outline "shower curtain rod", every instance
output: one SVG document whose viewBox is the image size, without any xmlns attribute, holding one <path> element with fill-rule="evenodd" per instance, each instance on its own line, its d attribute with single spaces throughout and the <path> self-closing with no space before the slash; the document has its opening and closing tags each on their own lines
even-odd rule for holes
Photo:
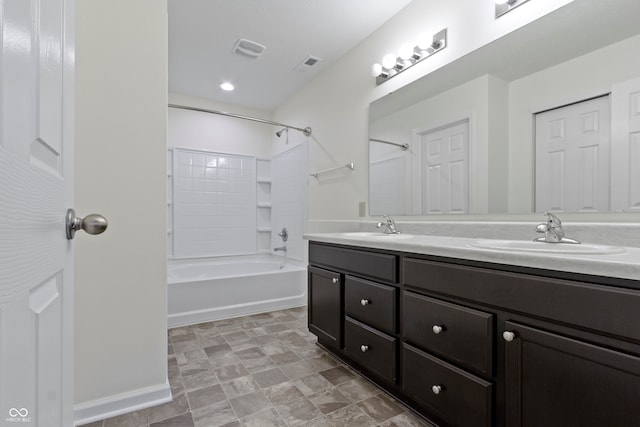
<svg viewBox="0 0 640 427">
<path fill-rule="evenodd" d="M 301 128 L 284 124 L 278 122 L 247 116 L 226 112 L 222 111 L 212 110 L 200 108 L 181 105 L 175 104 L 168 104 L 168 108 L 175 108 L 208 113 L 227 116 L 237 118 L 273 125 L 278 126 L 284 127 L 288 129 L 293 129 L 302 132 L 306 136 L 310 136 L 313 130 L 309 127 Z"/>
<path fill-rule="evenodd" d="M 409 148 L 409 144 L 405 143 L 406 144 L 402 144 L 384 140 L 372 138 L 371 138 L 368 140 L 375 142 L 376 142 L 393 145 L 397 146 L 402 148 L 402 150 L 406 150 Z"/>
</svg>

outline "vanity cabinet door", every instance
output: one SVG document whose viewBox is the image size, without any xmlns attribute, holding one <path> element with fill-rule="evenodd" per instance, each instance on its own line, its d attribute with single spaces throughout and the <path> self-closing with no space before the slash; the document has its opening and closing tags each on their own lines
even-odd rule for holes
<svg viewBox="0 0 640 427">
<path fill-rule="evenodd" d="M 505 370 L 506 426 L 554 427 L 589 426 L 626 427 L 640 424 L 640 358 L 570 338 L 507 321 L 505 325 Z"/>
<path fill-rule="evenodd" d="M 308 323 L 309 331 L 317 335 L 320 343 L 327 346 L 337 349 L 341 349 L 343 345 L 343 276 L 339 273 L 311 266 L 308 267 Z"/>
</svg>

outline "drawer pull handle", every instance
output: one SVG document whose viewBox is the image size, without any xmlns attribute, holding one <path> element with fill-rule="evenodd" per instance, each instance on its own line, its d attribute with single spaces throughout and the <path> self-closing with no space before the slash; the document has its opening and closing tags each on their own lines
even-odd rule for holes
<svg viewBox="0 0 640 427">
<path fill-rule="evenodd" d="M 444 387 L 440 385 L 433 385 L 431 388 L 433 394 L 438 395 L 443 391 L 444 391 Z"/>
<path fill-rule="evenodd" d="M 338 284 L 340 281 L 340 279 L 338 278 L 332 278 L 332 283 L 334 284 Z"/>
<path fill-rule="evenodd" d="M 361 345 L 361 347 L 360 348 L 363 353 L 369 350 L 369 346 L 367 345 Z"/>
<path fill-rule="evenodd" d="M 437 335 L 438 334 L 442 333 L 445 330 L 444 325 L 434 325 L 432 328 L 433 333 Z"/>
<path fill-rule="evenodd" d="M 515 339 L 516 335 L 514 332 L 509 331 L 505 331 L 502 335 L 504 340 L 507 342 L 511 342 Z"/>
<path fill-rule="evenodd" d="M 362 299 L 360 302 L 362 306 L 365 306 L 371 304 L 370 300 L 366 299 Z"/>
</svg>

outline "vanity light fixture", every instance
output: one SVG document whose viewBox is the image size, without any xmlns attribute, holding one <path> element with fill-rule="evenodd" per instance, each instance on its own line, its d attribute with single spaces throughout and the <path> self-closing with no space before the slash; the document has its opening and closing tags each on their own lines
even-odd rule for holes
<svg viewBox="0 0 640 427">
<path fill-rule="evenodd" d="M 234 89 L 234 85 L 228 82 L 225 82 L 221 84 L 220 87 L 223 91 L 233 91 Z"/>
<path fill-rule="evenodd" d="M 421 61 L 426 58 L 443 49 L 447 46 L 447 29 L 443 29 L 437 33 L 431 38 L 425 35 L 419 36 L 417 43 L 413 46 L 410 44 L 403 44 L 399 49 L 397 54 L 389 53 L 383 57 L 381 63 L 376 63 L 371 66 L 371 75 L 376 78 L 376 84 L 379 85 L 384 82 Z"/>
<path fill-rule="evenodd" d="M 501 16 L 515 8 L 527 2 L 529 0 L 494 0 L 495 4 L 495 17 L 496 19 Z"/>
</svg>

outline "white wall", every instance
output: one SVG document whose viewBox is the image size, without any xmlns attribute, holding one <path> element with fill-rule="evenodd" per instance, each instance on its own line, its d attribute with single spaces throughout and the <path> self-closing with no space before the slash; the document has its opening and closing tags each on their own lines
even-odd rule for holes
<svg viewBox="0 0 640 427">
<path fill-rule="evenodd" d="M 117 411 L 128 405 L 153 403 L 169 396 L 167 376 L 166 295 L 166 198 L 167 10 L 166 3 L 153 0 L 127 1 L 82 0 L 77 2 L 76 175 L 77 211 L 80 216 L 98 211 L 109 220 L 108 230 L 100 237 L 77 233 L 75 285 L 75 385 L 76 419 L 102 415 L 107 411 Z"/>
<path fill-rule="evenodd" d="M 242 155 L 249 155 L 264 158 L 271 158 L 271 142 L 278 128 L 256 122 L 214 114 L 173 108 L 168 109 L 168 147 L 196 149 Z M 225 112 L 271 120 L 271 113 L 262 110 L 245 108 L 219 103 L 215 103 L 203 99 L 173 93 L 169 95 L 169 103 Z"/>
<path fill-rule="evenodd" d="M 368 107 L 369 103 L 478 48 L 572 1 L 539 0 L 528 2 L 497 20 L 494 19 L 494 5 L 493 1 L 461 0 L 454 2 L 437 2 L 437 8 L 432 1 L 416 0 L 409 5 L 334 65 L 293 96 L 273 113 L 276 120 L 289 123 L 303 123 L 314 128 L 309 147 L 311 171 L 353 162 L 356 168 L 353 173 L 345 174 L 339 179 L 320 181 L 310 180 L 309 220 L 357 219 L 359 202 L 367 200 L 368 184 L 367 168 L 368 160 Z M 449 45 L 446 49 L 377 87 L 369 73 L 372 64 L 380 61 L 383 55 L 398 48 L 402 43 L 413 40 L 422 32 L 434 33 L 448 27 Z"/>
</svg>

